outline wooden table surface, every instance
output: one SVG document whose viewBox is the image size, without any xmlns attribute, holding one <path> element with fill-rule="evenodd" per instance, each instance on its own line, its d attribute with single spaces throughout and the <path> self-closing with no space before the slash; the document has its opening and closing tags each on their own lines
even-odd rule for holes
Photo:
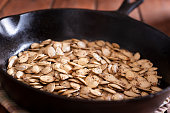
<svg viewBox="0 0 170 113">
<path fill-rule="evenodd" d="M 86 9 L 103 10 L 117 10 L 121 4 L 123 0 L 0 0 L 0 17 L 22 13 L 34 10 L 44 9 L 55 8 L 82 8 Z M 134 10 L 130 15 L 130 17 L 131 17 L 144 22 L 158 29 L 163 32 L 169 36 L 170 36 L 170 0 L 145 0 L 144 3 Z M 7 112 L 1 105 L 0 108 L 0 113 L 7 113 Z M 132 0 L 130 1 L 135 1 L 133 0 Z"/>
</svg>

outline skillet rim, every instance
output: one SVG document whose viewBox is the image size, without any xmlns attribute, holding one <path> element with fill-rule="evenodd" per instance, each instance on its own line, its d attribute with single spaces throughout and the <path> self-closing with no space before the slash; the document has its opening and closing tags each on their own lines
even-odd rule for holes
<svg viewBox="0 0 170 113">
<path fill-rule="evenodd" d="M 32 87 L 20 81 L 19 81 L 11 76 L 12 75 L 7 74 L 6 69 L 0 68 L 0 72 L 1 71 L 3 75 L 7 76 L 7 77 L 20 85 L 21 85 L 26 88 L 30 88 L 29 89 L 38 93 L 47 95 L 52 97 L 53 98 L 57 98 L 64 99 L 70 101 L 81 102 L 85 102 L 102 103 L 102 104 L 109 103 L 122 103 L 133 102 L 142 100 L 146 99 L 150 99 L 160 95 L 169 91 L 170 91 L 170 85 L 168 86 L 164 89 L 163 90 L 156 93 L 145 96 L 138 97 L 130 99 L 120 100 L 114 100 L 110 101 L 102 100 L 90 100 L 86 99 L 72 98 L 67 97 L 54 94 L 49 92 L 43 91 L 40 90 Z M 118 11 L 105 11 L 95 10 L 79 8 L 54 8 L 50 9 L 45 9 L 30 11 L 18 14 L 6 16 L 0 18 L 0 21 L 6 18 L 14 17 L 17 16 L 21 16 L 25 14 L 30 14 L 34 13 L 34 14 L 42 12 L 50 11 L 54 11 L 56 10 L 61 11 L 65 10 L 80 11 L 87 11 L 87 12 L 100 14 L 106 16 L 114 17 L 113 14 L 118 14 L 118 16 L 126 17 L 127 18 L 140 23 L 141 24 L 150 28 L 160 34 L 165 36 L 166 38 L 166 39 L 170 40 L 170 39 L 167 35 L 155 28 L 145 23 L 132 18 L 127 15 L 123 14 L 122 14 Z"/>
</svg>

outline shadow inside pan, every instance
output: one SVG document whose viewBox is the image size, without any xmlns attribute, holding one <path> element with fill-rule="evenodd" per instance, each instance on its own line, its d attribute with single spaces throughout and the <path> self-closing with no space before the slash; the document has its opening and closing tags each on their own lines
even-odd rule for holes
<svg viewBox="0 0 170 113">
<path fill-rule="evenodd" d="M 160 76 L 164 76 L 161 82 L 161 87 L 165 88 L 170 85 L 170 69 L 169 71 L 170 63 L 170 40 L 167 36 L 156 30 L 142 23 L 116 13 L 108 14 L 110 13 L 104 13 L 96 11 L 82 10 L 60 10 L 51 10 L 41 11 L 23 14 L 9 17 L 1 19 L 0 22 L 0 68 L 1 72 L 6 72 L 7 61 L 10 56 L 16 55 L 20 52 L 25 50 L 29 47 L 31 43 L 36 42 L 40 42 L 46 39 L 50 39 L 58 41 L 73 38 L 92 40 L 103 40 L 120 44 L 120 48 L 121 47 L 133 52 L 140 52 L 142 58 L 148 59 L 153 63 L 155 67 L 158 67 L 158 72 Z M 5 88 L 7 84 L 4 83 L 3 85 Z"/>
</svg>

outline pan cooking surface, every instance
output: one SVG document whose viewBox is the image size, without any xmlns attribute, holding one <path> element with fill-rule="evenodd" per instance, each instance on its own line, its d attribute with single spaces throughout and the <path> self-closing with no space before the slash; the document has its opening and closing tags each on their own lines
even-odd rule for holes
<svg viewBox="0 0 170 113">
<path fill-rule="evenodd" d="M 55 97 L 45 97 L 46 93 L 42 94 L 40 98 L 39 96 L 38 96 L 40 92 L 33 92 L 34 90 L 28 88 L 15 81 L 4 73 L 6 73 L 7 60 L 10 56 L 18 54 L 21 51 L 25 50 L 29 47 L 31 43 L 35 42 L 39 42 L 49 38 L 53 40 L 57 40 L 61 41 L 70 38 L 74 38 L 92 40 L 103 40 L 120 44 L 121 47 L 133 52 L 140 52 L 142 57 L 150 60 L 159 69 L 159 73 L 163 78 L 161 85 L 162 88 L 165 88 L 170 85 L 170 73 L 169 69 L 170 65 L 170 45 L 169 47 L 170 40 L 167 36 L 151 27 L 141 22 L 134 20 L 129 17 L 122 15 L 116 12 L 115 13 L 94 11 L 89 10 L 63 9 L 59 9 L 57 10 L 47 10 L 28 13 L 4 18 L 0 20 L 0 46 L 1 44 L 0 53 L 0 72 L 4 74 L 2 74 L 2 85 L 6 90 L 9 94 L 13 94 L 13 96 L 9 95 L 16 100 L 19 100 L 16 102 L 21 104 L 24 106 L 28 106 L 30 102 L 38 103 L 42 96 L 45 100 L 46 104 L 52 104 L 51 108 L 53 108 L 53 105 L 59 105 L 52 101 Z M 36 100 L 32 100 L 29 96 L 25 103 L 19 98 L 25 98 L 19 94 L 20 90 L 24 91 L 27 95 L 33 94 Z M 163 95 L 159 96 L 159 94 L 157 98 L 161 98 L 166 97 L 168 88 Z M 134 109 L 139 108 L 138 103 Z M 63 102 L 63 100 L 59 99 L 58 102 Z M 5 82 L 10 82 L 7 86 Z M 128 105 L 124 109 L 128 109 Z M 91 103 L 87 106 L 90 107 Z M 37 109 L 36 107 L 31 109 Z M 118 105 L 114 107 L 118 107 Z M 159 101 L 158 100 L 153 101 Z M 69 106 L 74 107 L 75 106 Z"/>
<path fill-rule="evenodd" d="M 15 55 L 29 47 L 31 43 L 35 42 L 39 42 L 45 39 L 50 38 L 56 40 L 64 40 L 70 38 L 81 38 L 89 40 L 97 40 L 101 39 L 107 41 L 119 43 L 121 47 L 129 50 L 133 52 L 137 52 L 138 51 L 142 54 L 142 58 L 147 58 L 152 61 L 155 65 L 159 67 L 161 62 L 164 62 L 164 70 L 168 64 L 169 46 L 168 48 L 169 39 L 164 35 L 158 31 L 135 20 L 126 17 L 122 17 L 118 14 L 109 15 L 100 14 L 100 12 L 86 10 L 85 12 L 82 10 L 47 10 L 46 13 L 39 11 L 38 13 L 32 12 L 34 13 L 28 13 L 16 16 L 5 18 L 0 21 L 1 28 L 0 31 L 2 39 L 0 44 L 3 45 L 1 55 L 1 57 L 5 54 L 6 58 L 1 58 L 7 62 L 7 58 L 12 55 Z M 164 72 L 160 74 L 164 76 Z M 5 43 L 9 43 L 7 44 L 4 46 Z M 0 62 L 3 63 L 4 61 Z"/>
</svg>

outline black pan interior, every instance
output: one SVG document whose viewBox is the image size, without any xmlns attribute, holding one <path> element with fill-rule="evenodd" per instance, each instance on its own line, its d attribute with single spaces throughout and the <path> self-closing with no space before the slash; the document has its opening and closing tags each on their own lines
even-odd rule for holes
<svg viewBox="0 0 170 113">
<path fill-rule="evenodd" d="M 108 12 L 102 12 L 86 10 L 79 10 L 71 9 L 67 10 L 61 9 L 56 10 L 51 10 L 41 11 L 12 16 L 10 17 L 4 18 L 0 20 L 0 40 L 1 38 L 0 44 L 1 46 L 0 51 L 0 66 L 3 71 L 6 71 L 7 59 L 12 55 L 16 55 L 21 51 L 25 50 L 29 47 L 31 43 L 35 42 L 39 42 L 49 38 L 55 40 L 59 40 L 59 41 L 71 38 L 85 39 L 90 40 L 102 40 L 119 43 L 121 47 L 133 52 L 140 52 L 142 57 L 151 60 L 158 69 L 159 75 L 163 76 L 161 83 L 161 87 L 165 88 L 170 85 L 170 79 L 169 75 L 170 73 L 169 69 L 170 65 L 170 48 L 169 43 L 170 45 L 170 40 L 167 36 L 151 27 L 141 22 L 134 20 L 129 17 L 120 14 L 115 12 L 114 13 Z"/>
<path fill-rule="evenodd" d="M 7 60 L 11 55 L 15 55 L 24 50 L 28 48 L 31 43 L 35 42 L 39 42 L 49 38 L 55 40 L 64 40 L 70 38 L 74 38 L 92 40 L 102 40 L 119 43 L 121 47 L 134 52 L 140 51 L 142 58 L 146 58 L 152 61 L 155 66 L 159 68 L 159 75 L 164 76 L 161 84 L 163 88 L 170 84 L 170 79 L 169 75 L 170 73 L 169 69 L 170 65 L 170 39 L 165 35 L 157 30 L 154 29 L 147 25 L 132 19 L 126 16 L 124 16 L 118 13 L 102 12 L 85 10 L 65 10 L 61 9 L 59 10 L 51 10 L 41 11 L 23 14 L 4 18 L 0 20 L 0 40 L 1 38 L 0 44 L 1 46 L 0 51 L 0 66 L 6 71 Z"/>
</svg>

